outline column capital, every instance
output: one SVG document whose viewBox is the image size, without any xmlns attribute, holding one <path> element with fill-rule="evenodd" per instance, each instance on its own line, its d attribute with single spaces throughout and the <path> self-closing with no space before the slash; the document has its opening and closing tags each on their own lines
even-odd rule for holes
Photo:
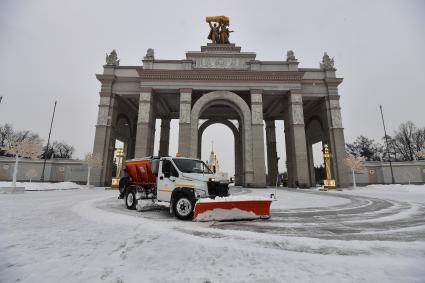
<svg viewBox="0 0 425 283">
<path fill-rule="evenodd" d="M 100 91 L 99 94 L 100 97 L 104 97 L 111 98 L 115 95 L 110 91 Z"/>
<path fill-rule="evenodd" d="M 189 104 L 190 106 L 192 99 L 192 93 L 190 92 L 180 92 L 180 105 L 182 106 L 184 104 Z"/>
<path fill-rule="evenodd" d="M 107 83 L 111 84 L 115 81 L 116 77 L 115 75 L 111 74 L 96 74 L 96 78 L 103 84 L 109 84 Z"/>
<path fill-rule="evenodd" d="M 150 87 L 141 87 L 140 90 L 141 93 L 152 93 L 153 89 Z"/>
<path fill-rule="evenodd" d="M 192 89 L 190 88 L 180 88 L 179 90 L 180 94 L 185 93 L 190 93 L 191 94 L 192 93 Z"/>
<path fill-rule="evenodd" d="M 338 100 L 338 101 L 340 100 L 340 96 L 338 95 L 328 95 L 324 97 L 326 101 L 327 99 L 327 101 L 334 100 Z"/>
<path fill-rule="evenodd" d="M 290 95 L 302 95 L 303 93 L 302 89 L 290 89 L 289 91 Z"/>
<path fill-rule="evenodd" d="M 250 93 L 253 94 L 262 94 L 263 92 L 263 90 L 261 89 L 250 89 Z"/>
</svg>

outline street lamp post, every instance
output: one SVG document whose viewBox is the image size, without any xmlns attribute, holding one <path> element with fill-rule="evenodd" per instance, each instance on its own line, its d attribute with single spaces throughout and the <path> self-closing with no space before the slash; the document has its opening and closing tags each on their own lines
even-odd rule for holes
<svg viewBox="0 0 425 283">
<path fill-rule="evenodd" d="M 55 101 L 54 106 L 51 122 L 48 138 L 48 140 L 45 152 L 44 153 L 44 160 L 41 177 L 40 180 L 42 182 L 44 182 L 44 177 L 45 167 L 47 159 L 47 153 L 49 149 L 50 141 L 51 134 L 52 128 L 55 112 L 56 107 L 57 103 L 57 101 Z"/>
<path fill-rule="evenodd" d="M 388 141 L 384 119 L 382 108 L 382 105 L 380 105 L 380 109 L 382 121 L 384 130 L 386 146 L 388 158 L 390 166 L 391 176 L 392 180 L 392 184 L 395 184 L 395 181 L 393 171 L 392 164 L 389 152 Z"/>
</svg>

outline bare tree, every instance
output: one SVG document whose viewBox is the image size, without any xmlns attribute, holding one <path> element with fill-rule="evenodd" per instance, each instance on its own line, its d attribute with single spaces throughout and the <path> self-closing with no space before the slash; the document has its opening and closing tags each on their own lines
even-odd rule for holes
<svg viewBox="0 0 425 283">
<path fill-rule="evenodd" d="M 13 127 L 9 124 L 3 124 L 5 125 L 0 125 L 0 147 L 5 147 L 9 145 L 8 142 L 9 141 L 10 141 L 13 134 Z"/>
<path fill-rule="evenodd" d="M 70 145 L 63 141 L 59 142 L 56 141 L 51 144 L 50 144 L 48 149 L 47 150 L 47 145 L 43 147 L 43 153 L 41 157 L 43 159 L 44 159 L 46 155 L 46 159 L 56 158 L 63 159 L 68 159 L 72 158 L 72 155 L 74 151 L 74 147 Z"/>
<path fill-rule="evenodd" d="M 5 125 L 0 125 L 0 148 L 3 148 L 3 150 L 0 150 L 0 155 L 7 155 L 8 153 L 7 149 L 13 146 L 18 143 L 25 141 L 37 143 L 41 143 L 41 140 L 38 134 L 34 133 L 30 131 L 15 131 L 11 125 L 9 124 L 3 124 Z"/>
<path fill-rule="evenodd" d="M 18 165 L 20 157 L 21 158 L 29 158 L 34 159 L 41 155 L 42 149 L 41 143 L 23 140 L 24 141 L 18 142 L 17 142 L 13 145 L 9 147 L 7 152 L 15 156 L 15 164 L 14 168 L 12 186 L 16 188 L 16 182 L 18 170 Z"/>
<path fill-rule="evenodd" d="M 353 183 L 353 187 L 356 188 L 356 184 L 355 173 L 358 172 L 358 173 L 366 171 L 365 170 L 365 158 L 363 157 L 356 157 L 350 154 L 348 154 L 344 161 L 345 161 L 345 163 L 350 169 L 352 173 Z"/>
<path fill-rule="evenodd" d="M 61 142 L 55 142 L 53 143 L 54 153 L 54 157 L 57 158 L 65 159 L 69 159 L 71 158 L 74 151 L 75 150 L 73 146 L 70 145 L 63 141 Z"/>
<path fill-rule="evenodd" d="M 418 129 L 415 133 L 413 139 L 414 137 L 414 147 L 416 155 L 418 159 L 422 158 L 425 159 L 425 156 L 423 156 L 422 157 L 421 152 L 425 151 L 425 128 L 421 128 L 423 129 Z"/>
<path fill-rule="evenodd" d="M 410 161 L 414 160 L 414 156 L 413 137 L 415 130 L 416 132 L 416 126 L 411 122 L 409 121 L 400 125 L 399 130 L 395 135 L 394 137 L 395 141 L 395 146 L 398 152 L 402 155 L 404 160 L 409 161 Z"/>
<path fill-rule="evenodd" d="M 39 141 L 41 144 L 41 140 L 38 134 L 32 132 L 27 130 L 23 131 L 20 131 L 14 132 L 12 136 L 12 141 L 11 139 L 10 144 L 18 143 L 21 142 L 25 141 L 38 143 Z"/>
<path fill-rule="evenodd" d="M 425 128 L 419 130 L 414 123 L 409 121 L 400 125 L 398 130 L 395 134 L 392 143 L 393 148 L 400 156 L 401 160 L 407 161 L 411 161 L 415 160 L 419 157 L 418 154 L 423 148 L 425 141 Z"/>
<path fill-rule="evenodd" d="M 87 182 L 87 189 L 90 185 L 90 179 L 91 169 L 96 168 L 98 168 L 102 166 L 102 160 L 95 156 L 91 153 L 87 153 L 89 154 L 86 154 L 84 161 L 87 165 L 88 169 Z"/>
</svg>

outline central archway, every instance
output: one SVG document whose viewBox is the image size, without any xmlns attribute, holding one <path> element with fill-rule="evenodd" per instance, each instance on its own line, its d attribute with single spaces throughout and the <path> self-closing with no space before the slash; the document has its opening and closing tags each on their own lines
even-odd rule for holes
<svg viewBox="0 0 425 283">
<path fill-rule="evenodd" d="M 214 124 L 222 124 L 228 127 L 232 132 L 234 136 L 234 143 L 235 165 L 235 185 L 243 185 L 243 161 L 241 157 L 243 153 L 241 144 L 242 144 L 240 132 L 236 125 L 229 120 L 222 118 L 216 118 L 214 119 L 210 119 L 202 123 L 203 124 L 199 127 L 198 134 L 198 158 L 201 159 L 202 141 L 202 137 L 205 129 Z"/>
<path fill-rule="evenodd" d="M 191 158 L 196 158 L 198 155 L 198 137 L 199 119 L 202 113 L 209 107 L 216 105 L 224 105 L 232 108 L 238 114 L 241 125 L 240 128 L 240 136 L 242 148 L 243 178 L 243 185 L 251 185 L 254 181 L 253 161 L 252 150 L 252 139 L 251 116 L 251 111 L 248 105 L 241 97 L 234 93 L 229 91 L 214 91 L 204 95 L 194 103 L 191 113 L 191 131 L 190 154 Z"/>
</svg>

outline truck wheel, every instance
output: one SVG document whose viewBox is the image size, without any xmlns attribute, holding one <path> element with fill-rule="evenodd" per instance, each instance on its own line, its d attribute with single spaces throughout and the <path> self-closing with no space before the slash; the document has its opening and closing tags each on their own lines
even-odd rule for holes
<svg viewBox="0 0 425 283">
<path fill-rule="evenodd" d="M 120 179 L 119 184 L 119 199 L 123 199 L 125 195 L 125 191 L 130 182 L 129 178 L 128 177 L 124 177 Z"/>
<path fill-rule="evenodd" d="M 185 195 L 179 195 L 173 203 L 173 209 L 174 213 L 177 217 L 178 218 L 182 220 L 188 220 L 193 218 L 194 203 L 192 202 L 190 198 Z"/>
<path fill-rule="evenodd" d="M 128 209 L 133 210 L 136 208 L 137 201 L 135 193 L 133 190 L 127 190 L 127 192 L 125 196 L 125 200 L 126 206 Z"/>
</svg>

